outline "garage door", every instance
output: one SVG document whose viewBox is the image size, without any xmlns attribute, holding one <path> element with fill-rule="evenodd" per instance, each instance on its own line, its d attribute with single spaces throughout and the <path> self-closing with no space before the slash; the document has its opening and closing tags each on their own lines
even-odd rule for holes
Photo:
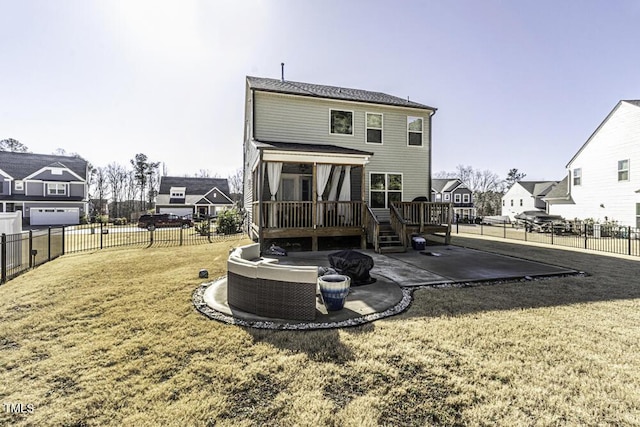
<svg viewBox="0 0 640 427">
<path fill-rule="evenodd" d="M 180 208 L 164 207 L 160 207 L 158 213 L 174 214 L 180 216 L 187 216 L 191 217 L 193 214 L 193 209 L 191 208 Z"/>
<path fill-rule="evenodd" d="M 79 208 L 30 208 L 30 225 L 74 225 L 79 224 Z"/>
</svg>

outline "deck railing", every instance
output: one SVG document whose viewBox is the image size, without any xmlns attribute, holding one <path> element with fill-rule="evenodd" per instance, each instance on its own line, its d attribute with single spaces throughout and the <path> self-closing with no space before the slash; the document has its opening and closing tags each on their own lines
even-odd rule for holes
<svg viewBox="0 0 640 427">
<path fill-rule="evenodd" d="M 340 227 L 363 227 L 362 201 L 319 201 L 315 203 L 300 201 L 263 201 L 261 211 L 263 228 L 275 228 L 282 229 L 291 228 Z M 258 223 L 258 204 L 255 203 L 253 213 L 253 222 Z"/>
<path fill-rule="evenodd" d="M 453 208 L 451 203 L 437 202 L 397 202 L 393 204 L 398 210 L 400 216 L 406 221 L 407 225 L 416 225 L 420 227 L 431 225 L 451 225 Z"/>
</svg>

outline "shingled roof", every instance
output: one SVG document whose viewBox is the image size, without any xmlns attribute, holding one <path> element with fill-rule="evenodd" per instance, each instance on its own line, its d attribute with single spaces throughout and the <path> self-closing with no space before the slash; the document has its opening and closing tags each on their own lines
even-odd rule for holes
<svg viewBox="0 0 640 427">
<path fill-rule="evenodd" d="M 66 167 L 72 171 L 81 178 L 86 180 L 86 175 L 88 162 L 80 157 L 74 157 L 54 155 L 0 151 L 0 169 L 12 177 L 13 179 L 20 180 L 45 167 Z"/>
<path fill-rule="evenodd" d="M 202 197 L 215 187 L 229 197 L 229 189 L 228 180 L 223 178 L 209 178 L 187 177 L 180 177 L 164 176 L 161 177 L 159 194 L 169 194 L 172 187 L 185 187 L 187 195 L 193 196 L 197 195 Z"/>
<path fill-rule="evenodd" d="M 519 181 L 518 184 L 519 184 L 535 197 L 539 197 L 544 196 L 551 190 L 552 190 L 554 186 L 558 184 L 558 181 Z"/>
<path fill-rule="evenodd" d="M 281 93 L 312 97 L 342 100 L 397 106 L 430 110 L 436 112 L 436 108 L 383 93 L 356 89 L 322 85 L 291 81 L 257 77 L 247 76 L 247 81 L 251 89 L 269 92 Z"/>
</svg>

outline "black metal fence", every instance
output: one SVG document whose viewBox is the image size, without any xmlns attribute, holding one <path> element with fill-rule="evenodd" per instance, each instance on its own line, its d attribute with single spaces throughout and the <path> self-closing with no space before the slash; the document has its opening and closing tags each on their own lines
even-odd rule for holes
<svg viewBox="0 0 640 427">
<path fill-rule="evenodd" d="M 196 227 L 183 228 L 175 227 L 150 230 L 139 228 L 133 225 L 92 224 L 79 226 L 51 227 L 45 230 L 35 230 L 12 235 L 2 234 L 0 244 L 0 283 L 3 283 L 28 270 L 65 254 L 119 247 L 179 246 L 212 243 L 232 238 L 237 238 L 238 234 L 230 235 L 217 234 L 214 222 L 210 220 L 198 223 Z"/>
<path fill-rule="evenodd" d="M 553 231 L 543 232 L 531 231 L 524 227 L 517 227 L 513 224 L 506 223 L 489 225 L 483 224 L 454 224 L 452 231 L 459 234 L 472 234 L 554 245 L 627 255 L 640 256 L 640 228 L 605 224 L 577 223 L 561 231 Z"/>
</svg>

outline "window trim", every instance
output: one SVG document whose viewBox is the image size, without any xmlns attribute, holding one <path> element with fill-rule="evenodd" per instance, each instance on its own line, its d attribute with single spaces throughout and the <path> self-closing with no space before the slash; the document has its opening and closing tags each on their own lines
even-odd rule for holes
<svg viewBox="0 0 640 427">
<path fill-rule="evenodd" d="M 68 183 L 60 182 L 47 182 L 46 185 L 46 196 L 64 196 L 68 195 L 68 187 L 69 187 Z M 51 192 L 51 187 L 53 186 L 57 189 L 61 187 L 64 191 L 60 193 L 56 190 L 55 194 Z"/>
<path fill-rule="evenodd" d="M 365 143 L 375 145 L 384 145 L 384 114 L 375 112 L 365 112 Z M 368 115 L 379 115 L 381 118 L 381 128 L 370 128 L 368 125 Z M 380 142 L 370 142 L 368 139 L 368 129 L 376 130 L 380 130 Z"/>
<path fill-rule="evenodd" d="M 15 180 L 14 187 L 15 190 L 18 191 L 24 191 L 24 181 L 22 180 Z"/>
<path fill-rule="evenodd" d="M 626 182 L 630 181 L 630 159 L 625 159 L 621 160 L 618 160 L 618 168 L 617 177 L 618 182 Z M 621 168 L 621 164 L 622 162 L 626 162 L 626 168 Z M 622 179 L 621 178 L 621 173 L 626 173 L 626 178 Z"/>
<path fill-rule="evenodd" d="M 355 114 L 354 110 L 341 109 L 337 108 L 329 108 L 329 135 L 345 136 L 354 137 L 355 133 Z M 336 133 L 332 132 L 332 111 L 345 112 L 351 113 L 351 134 L 345 133 Z"/>
<path fill-rule="evenodd" d="M 407 132 L 407 147 L 423 148 L 424 146 L 424 124 L 425 120 L 424 117 L 418 116 L 407 116 L 406 130 Z M 417 119 L 421 120 L 422 124 L 420 132 L 416 131 L 410 131 L 409 128 L 410 120 L 412 119 Z M 414 145 L 410 144 L 410 133 L 416 133 L 420 133 L 421 137 L 421 141 L 420 145 Z"/>
<path fill-rule="evenodd" d="M 375 192 L 377 193 L 382 192 L 385 194 L 385 207 L 379 207 L 373 209 L 389 209 L 388 202 L 388 192 L 400 193 L 400 200 L 403 200 L 404 190 L 404 174 L 401 172 L 380 172 L 370 171 L 369 174 L 369 197 L 368 201 L 372 208 L 372 193 Z M 372 175 L 385 175 L 385 190 L 372 190 Z M 388 190 L 388 175 L 400 175 L 401 179 L 401 190 Z"/>
<path fill-rule="evenodd" d="M 467 203 L 465 204 L 471 203 L 470 196 L 470 194 L 468 193 L 464 193 L 462 196 L 462 203 Z"/>
<path fill-rule="evenodd" d="M 582 168 L 574 168 L 572 172 L 572 185 L 575 186 L 581 186 L 582 184 Z M 576 181 L 577 178 L 577 183 Z"/>
<path fill-rule="evenodd" d="M 458 204 L 462 203 L 462 199 L 461 194 L 457 193 L 455 193 L 454 196 L 454 203 Z"/>
<path fill-rule="evenodd" d="M 450 193 L 444 193 L 444 201 L 450 201 L 451 197 L 450 199 Z"/>
</svg>

